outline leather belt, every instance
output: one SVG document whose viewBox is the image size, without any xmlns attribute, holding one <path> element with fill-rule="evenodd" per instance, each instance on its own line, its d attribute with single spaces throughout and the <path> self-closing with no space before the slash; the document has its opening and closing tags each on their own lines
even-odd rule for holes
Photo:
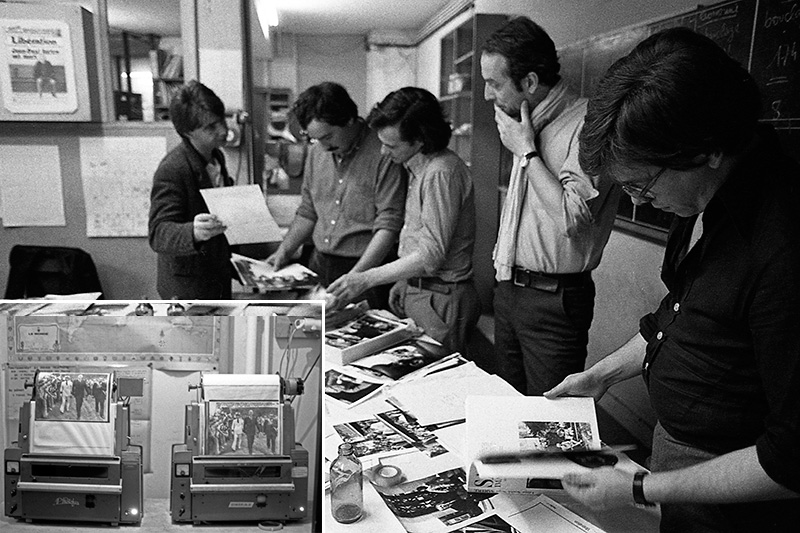
<svg viewBox="0 0 800 533">
<path fill-rule="evenodd" d="M 412 277 L 407 280 L 408 286 L 414 287 L 419 289 L 423 289 L 444 294 L 451 292 L 452 288 L 457 285 L 470 282 L 471 280 L 452 281 L 452 282 L 445 281 L 438 277 Z"/>
<path fill-rule="evenodd" d="M 559 287 L 568 287 L 581 286 L 591 279 L 591 273 L 587 272 L 560 274 L 556 274 L 542 273 L 528 270 L 515 266 L 512 270 L 512 281 L 515 286 L 532 288 L 548 292 L 556 292 Z"/>
</svg>

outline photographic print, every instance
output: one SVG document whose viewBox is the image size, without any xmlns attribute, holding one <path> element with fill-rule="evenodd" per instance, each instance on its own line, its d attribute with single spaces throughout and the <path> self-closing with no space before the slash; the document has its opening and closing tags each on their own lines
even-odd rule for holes
<svg viewBox="0 0 800 533">
<path fill-rule="evenodd" d="M 507 523 L 504 519 L 497 515 L 493 515 L 474 523 L 455 530 L 455 533 L 521 533 L 521 531 Z"/>
<path fill-rule="evenodd" d="M 410 341 L 381 351 L 375 354 L 359 359 L 357 363 L 352 363 L 351 366 L 370 373 L 382 378 L 387 378 L 391 380 L 398 380 L 413 372 L 439 360 L 451 353 L 441 347 L 426 343 L 424 344 L 416 341 Z"/>
<path fill-rule="evenodd" d="M 282 432 L 280 403 L 275 401 L 208 401 L 207 408 L 205 455 L 233 456 L 268 455 L 282 455 Z"/>
<path fill-rule="evenodd" d="M 436 435 L 419 424 L 414 418 L 400 410 L 397 409 L 375 415 L 377 418 L 393 429 L 415 447 L 432 458 L 447 453 L 447 449 L 442 446 L 438 441 Z"/>
<path fill-rule="evenodd" d="M 490 494 L 468 493 L 465 487 L 465 472 L 459 468 L 437 474 L 391 487 L 373 486 L 389 508 L 409 533 L 435 533 L 441 531 L 452 531 L 455 525 L 478 520 L 495 510 Z"/>
<path fill-rule="evenodd" d="M 243 285 L 257 289 L 262 292 L 281 291 L 300 289 L 311 289 L 319 283 L 318 275 L 302 265 L 295 263 L 278 270 L 274 270 L 264 262 L 237 254 L 232 254 L 231 260 Z"/>
<path fill-rule="evenodd" d="M 363 420 L 334 425 L 334 429 L 339 435 L 343 442 L 353 444 L 354 452 L 357 457 L 362 458 L 369 456 L 385 456 L 410 450 L 414 448 L 412 444 L 392 428 L 377 418 Z"/>
<path fill-rule="evenodd" d="M 326 333 L 326 344 L 338 348 L 342 349 L 350 347 L 369 339 L 375 338 L 395 330 L 402 329 L 407 327 L 406 323 L 392 321 L 372 315 L 367 314 L 362 316 L 342 327 Z"/>
<path fill-rule="evenodd" d="M 110 387 L 111 375 L 106 373 L 48 372 L 38 372 L 36 378 L 36 399 L 35 420 L 60 421 L 107 422 L 109 418 Z"/>
<path fill-rule="evenodd" d="M 335 369 L 328 369 L 325 374 L 325 393 L 328 397 L 332 398 L 349 407 L 357 404 L 369 398 L 381 388 L 383 384 L 369 381 L 357 376 L 347 374 Z"/>
<path fill-rule="evenodd" d="M 527 421 L 518 422 L 520 453 L 539 452 L 587 451 L 592 449 L 593 436 L 590 423 L 580 422 Z"/>
</svg>

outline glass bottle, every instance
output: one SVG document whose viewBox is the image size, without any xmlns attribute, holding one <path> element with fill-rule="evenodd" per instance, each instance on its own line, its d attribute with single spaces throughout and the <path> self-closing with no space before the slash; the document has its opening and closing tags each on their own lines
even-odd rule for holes
<svg viewBox="0 0 800 533">
<path fill-rule="evenodd" d="M 363 511 L 363 486 L 362 467 L 360 462 L 354 454 L 353 444 L 346 443 L 339 445 L 339 456 L 332 462 L 330 472 L 331 496 L 331 508 L 334 519 L 338 522 L 346 524 L 356 522 L 361 518 Z"/>
</svg>

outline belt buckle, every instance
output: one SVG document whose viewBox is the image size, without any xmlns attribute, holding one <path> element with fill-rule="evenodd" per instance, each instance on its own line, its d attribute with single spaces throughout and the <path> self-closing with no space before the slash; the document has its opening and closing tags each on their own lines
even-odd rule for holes
<svg viewBox="0 0 800 533">
<path fill-rule="evenodd" d="M 530 277 L 527 271 L 523 269 L 518 268 L 514 268 L 512 272 L 512 280 L 514 285 L 518 287 L 528 287 L 530 281 Z M 520 274 L 522 274 L 524 279 L 520 282 Z"/>
</svg>

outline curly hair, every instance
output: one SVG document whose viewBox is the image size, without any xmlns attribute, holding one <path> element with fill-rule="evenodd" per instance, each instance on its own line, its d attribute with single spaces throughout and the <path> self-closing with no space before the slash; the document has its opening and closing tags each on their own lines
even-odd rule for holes
<svg viewBox="0 0 800 533">
<path fill-rule="evenodd" d="M 560 66 L 554 42 L 542 27 L 523 15 L 512 19 L 492 34 L 485 42 L 482 47 L 482 52 L 502 55 L 508 62 L 508 75 L 512 80 L 518 90 L 522 90 L 521 80 L 525 78 L 530 72 L 534 72 L 542 84 L 553 86 L 562 78 L 559 73 Z"/>
<path fill-rule="evenodd" d="M 653 35 L 641 42 L 630 54 L 614 63 L 601 80 L 589 102 L 584 125 L 580 137 L 579 162 L 584 171 L 591 175 L 613 175 L 616 169 L 635 163 L 684 170 L 697 166 L 698 158 L 715 153 L 735 154 L 740 152 L 753 136 L 760 112 L 760 100 L 756 83 L 750 74 L 710 39 L 687 28 L 671 28 Z"/>
<path fill-rule="evenodd" d="M 324 82 L 308 88 L 300 94 L 292 107 L 291 112 L 296 118 L 301 128 L 305 130 L 310 122 L 315 119 L 333 126 L 346 126 L 350 121 L 358 118 L 358 111 L 357 106 L 351 98 L 345 88 L 339 84 L 332 82 Z"/>
<path fill-rule="evenodd" d="M 210 89 L 196 80 L 191 80 L 183 86 L 173 97 L 170 103 L 169 111 L 171 120 L 178 134 L 184 136 L 197 129 L 212 123 L 225 120 L 225 106 L 219 97 Z"/>
<path fill-rule="evenodd" d="M 372 129 L 377 130 L 390 126 L 397 126 L 402 140 L 411 143 L 418 141 L 423 143 L 421 152 L 427 154 L 439 151 L 447 147 L 452 133 L 450 125 L 446 119 L 441 105 L 434 95 L 424 89 L 416 87 L 404 87 L 389 94 L 379 103 L 374 107 L 367 118 L 367 122 Z"/>
</svg>

